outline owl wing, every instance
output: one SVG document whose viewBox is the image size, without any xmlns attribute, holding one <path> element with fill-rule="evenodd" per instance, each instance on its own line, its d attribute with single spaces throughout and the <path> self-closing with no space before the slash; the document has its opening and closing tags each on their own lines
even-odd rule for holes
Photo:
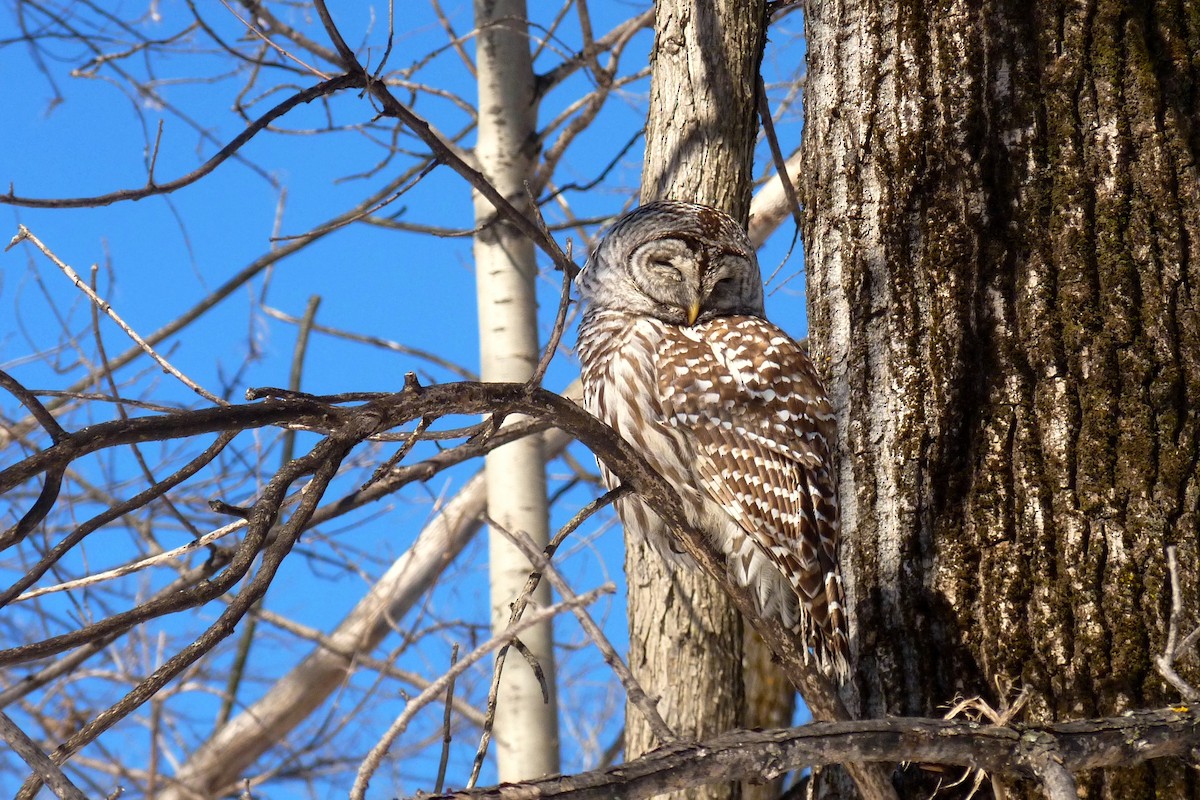
<svg viewBox="0 0 1200 800">
<path fill-rule="evenodd" d="M 659 400 L 667 423 L 688 433 L 696 452 L 695 470 L 703 490 L 733 518 L 790 584 L 802 602 L 801 623 L 821 662 L 843 673 L 848 655 L 837 554 L 839 527 L 836 488 L 831 470 L 831 446 L 834 434 L 834 413 L 809 359 L 797 343 L 772 324 L 756 317 L 728 317 L 684 329 L 664 340 L 658 351 Z M 754 578 L 755 548 L 745 548 L 729 554 L 731 571 L 747 586 Z"/>
</svg>

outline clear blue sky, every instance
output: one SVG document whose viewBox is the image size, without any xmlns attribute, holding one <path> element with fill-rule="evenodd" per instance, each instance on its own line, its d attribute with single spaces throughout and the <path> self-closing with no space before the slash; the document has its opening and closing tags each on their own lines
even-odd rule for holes
<svg viewBox="0 0 1200 800">
<path fill-rule="evenodd" d="M 296 110 L 278 123 L 286 132 L 264 132 L 209 176 L 168 196 L 73 211 L 0 206 L 0 239 L 7 241 L 22 223 L 83 276 L 98 263 L 100 294 L 143 335 L 171 320 L 272 247 L 271 236 L 302 233 L 350 207 L 412 163 L 402 154 L 369 176 L 346 180 L 380 165 L 388 124 L 367 133 L 353 129 L 373 116 L 367 101 L 349 92 Z M 42 40 L 36 54 L 21 32 L 54 26 L 30 8 L 21 20 L 8 2 L 0 13 L 0 73 L 8 77 L 5 122 L 0 127 L 0 179 L 20 197 L 81 197 L 142 186 L 161 122 L 155 177 L 164 182 L 193 170 L 245 126 L 231 110 L 248 76 L 212 45 L 190 54 L 184 39 L 169 56 L 123 58 L 92 69 L 93 52 L 75 42 Z M 336 232 L 253 280 L 161 348 L 174 365 L 208 388 L 238 401 L 247 386 L 286 385 L 296 327 L 265 315 L 264 305 L 300 317 L 310 296 L 321 296 L 318 323 L 421 348 L 475 371 L 478 361 L 470 239 L 426 236 L 357 224 Z M 267 608 L 326 631 L 361 597 L 370 577 L 403 551 L 431 512 L 431 498 L 447 496 L 474 470 L 474 466 L 448 473 L 328 529 L 329 539 L 299 548 L 268 595 Z M 33 389 L 65 389 L 97 357 L 89 308 L 79 291 L 37 251 L 25 244 L 0 256 L 0 366 Z M 622 706 L 611 702 L 612 679 L 591 648 L 568 647 L 560 664 L 565 771 L 582 768 L 619 731 Z M 314 334 L 307 357 L 302 388 L 313 393 L 399 389 L 407 370 L 419 370 L 430 380 L 454 380 L 454 374 L 410 356 Z M 405 68 L 442 47 L 411 79 L 474 101 L 472 80 L 426 3 L 400 3 L 390 67 Z M 648 83 L 644 79 L 624 87 L 568 153 L 555 180 L 590 182 L 641 126 Z M 408 223 L 469 229 L 472 203 L 466 183 L 442 166 L 386 209 Z M 482 624 L 486 618 L 485 549 L 470 547 L 429 602 L 431 614 Z M 351 758 L 373 743 L 402 705 L 399 686 L 378 685 L 367 708 L 353 710 L 374 680 L 366 673 L 333 715 L 354 713 L 354 727 L 333 737 Z M 593 525 L 570 546 L 564 564 L 578 591 L 620 578 L 620 530 Z M 439 726 L 440 709 L 433 709 L 398 749 L 398 760 L 374 782 L 378 798 L 431 788 L 431 748 L 421 739 Z M 595 190 L 566 194 L 576 217 L 614 214 L 636 193 L 641 156 L 639 139 Z M 374 64 L 387 40 L 387 7 L 341 1 L 331 7 L 351 45 L 366 44 Z M 430 633 L 396 660 L 400 666 L 433 678 L 444 670 L 451 641 L 467 647 L 483 630 L 463 625 Z M 799 14 L 774 29 L 764 71 L 768 83 L 791 81 L 803 72 Z M 257 681 L 243 691 L 250 700 L 308 647 L 272 629 L 250 658 Z M 122 563 L 136 551 L 128 531 L 96 533 L 78 559 L 64 565 L 63 577 Z M 192 404 L 196 397 L 142 360 L 123 372 L 125 396 Z M 801 276 L 769 294 L 770 316 L 799 338 L 806 333 Z M 180 31 L 190 17 L 185 3 L 164 1 L 133 25 L 137 35 L 157 39 Z M 469 118 L 452 103 L 422 91 L 415 108 L 447 134 L 461 130 Z M 580 46 L 578 23 L 569 15 L 537 63 L 544 70 Z M 247 31 L 222 4 L 200 3 L 204 19 L 229 42 L 242 44 Z M 215 700 L 195 691 L 180 706 L 195 724 L 181 733 L 187 742 L 210 726 Z M 540 109 L 545 123 L 591 87 L 581 73 L 551 93 Z M 170 637 L 198 630 L 220 611 L 218 604 L 150 626 Z M 645 3 L 591 3 L 592 22 L 599 36 Z M 461 786 L 475 747 L 469 730 L 455 741 L 449 783 Z M 558 297 L 559 277 L 548 270 L 541 283 L 542 330 L 548 333 Z M 623 602 L 619 594 L 598 611 L 619 647 L 625 638 Z M 545 385 L 560 389 L 578 373 L 575 359 L 565 351 L 556 357 Z M 567 492 L 555 507 L 555 523 L 564 522 L 595 490 L 584 485 Z M 87 464 L 91 476 L 137 477 L 131 458 Z M 622 75 L 644 67 L 651 34 L 643 31 L 626 52 Z M 782 229 L 761 256 L 765 274 L 780 265 L 792 236 Z M 145 750 L 145 730 L 132 722 L 102 742 Z M 469 2 L 445 2 L 444 7 L 460 35 L 471 29 Z M 242 97 L 244 103 L 278 82 L 305 88 L 314 78 L 269 76 Z M 801 127 L 794 110 L 778 126 L 784 149 L 796 147 Z M 123 352 L 130 342 L 107 322 L 101 327 L 109 356 Z M 3 633 L 32 623 L 19 606 L 0 612 Z M 88 31 L 101 24 L 94 12 L 72 5 L 72 23 Z M 114 418 L 111 405 L 78 412 L 72 424 Z M 155 95 L 137 94 L 116 69 L 153 82 Z M 283 10 L 316 41 L 327 41 L 313 19 Z M 46 605 L 69 625 L 81 607 L 57 600 Z M 536 23 L 548 26 L 557 4 L 530 3 Z M 550 465 L 553 488 L 562 488 L 572 476 L 562 461 Z M 278 782 L 268 797 L 305 797 L 298 784 Z M 568 645 L 583 642 L 572 622 L 562 622 L 556 635 Z M 166 525 L 159 538 L 171 547 L 185 542 L 189 534 Z M 105 695 L 103 686 L 75 686 L 81 705 Z M 24 512 L 20 506 L 0 500 L 3 528 Z M 799 247 L 778 273 L 785 278 L 801 270 Z M 169 578 L 165 573 L 124 588 L 143 592 Z M 255 116 L 286 95 L 270 93 L 250 109 Z M 0 772 L 0 795 L 15 789 L 16 774 Z M 19 412 L 5 395 L 0 410 L 10 420 Z M 576 231 L 572 236 L 578 262 L 587 248 Z M 479 704 L 479 675 L 464 687 Z M 429 614 L 400 624 L 419 628 L 430 624 Z M 9 560 L 0 564 L 6 586 L 15 573 Z M 16 452 L 1 452 L 0 469 L 15 460 Z M 124 50 L 116 41 L 104 41 L 103 53 Z M 315 721 L 303 729 L 311 736 L 325 735 Z M 553 205 L 545 210 L 551 224 L 562 220 Z M 344 568 L 361 557 L 362 575 Z M 425 152 L 410 136 L 400 146 Z M 329 123 L 346 130 L 312 134 Z M 590 467 L 590 455 L 577 449 L 578 461 Z M 403 644 L 394 636 L 381 652 Z M 77 338 L 64 342 L 63 326 Z"/>
</svg>

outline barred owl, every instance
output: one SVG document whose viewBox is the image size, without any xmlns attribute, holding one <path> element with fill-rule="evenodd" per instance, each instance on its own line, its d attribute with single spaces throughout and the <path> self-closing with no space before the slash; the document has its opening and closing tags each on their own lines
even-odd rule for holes
<svg viewBox="0 0 1200 800">
<path fill-rule="evenodd" d="M 680 494 L 689 523 L 705 533 L 723 554 L 731 579 L 751 589 L 763 616 L 775 616 L 799 635 L 806 657 L 811 647 L 821 670 L 843 682 L 849 673 L 849 651 L 838 562 L 839 518 L 831 455 L 834 421 L 831 406 L 807 356 L 796 342 L 764 318 L 763 289 L 755 252 L 744 230 L 727 214 L 706 206 L 677 202 L 652 202 L 629 213 L 612 225 L 575 282 L 586 307 L 580 327 L 578 344 L 586 407 L 632 443 Z M 617 512 L 628 529 L 641 534 L 671 563 L 691 563 L 657 516 L 638 498 L 619 499 Z M 603 479 L 610 488 L 620 482 L 601 464 Z"/>
</svg>

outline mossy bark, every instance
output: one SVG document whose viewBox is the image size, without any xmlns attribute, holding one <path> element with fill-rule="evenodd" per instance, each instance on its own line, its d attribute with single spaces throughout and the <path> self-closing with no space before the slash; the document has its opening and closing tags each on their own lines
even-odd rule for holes
<svg viewBox="0 0 1200 800">
<path fill-rule="evenodd" d="M 1200 598 L 1200 173 L 1200 4 L 1183 0 L 1060 2 L 902 2 L 898 0 L 809 0 L 803 188 L 813 350 L 839 410 L 846 573 L 858 660 L 855 685 L 864 714 L 942 715 L 957 698 L 978 696 L 999 710 L 1026 689 L 1030 700 L 1017 719 L 1054 720 L 1109 714 L 1178 699 L 1152 666 L 1164 645 L 1170 600 L 1165 548 L 1178 545 L 1188 630 Z M 1157 763 L 1135 769 L 1077 777 L 1082 797 L 1200 797 L 1195 771 L 1183 763 Z M 923 784 L 918 770 L 908 770 L 905 786 Z M 1179 665 L 1196 682 L 1196 659 Z"/>
</svg>

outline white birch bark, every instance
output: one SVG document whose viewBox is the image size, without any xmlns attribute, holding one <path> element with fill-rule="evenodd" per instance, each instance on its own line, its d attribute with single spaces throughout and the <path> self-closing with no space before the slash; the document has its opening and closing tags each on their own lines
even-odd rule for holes
<svg viewBox="0 0 1200 800">
<path fill-rule="evenodd" d="M 519 209 L 527 206 L 524 183 L 530 177 L 536 152 L 534 82 L 524 0 L 475 0 L 479 132 L 475 154 L 481 172 Z M 487 200 L 475 194 L 476 233 L 474 248 L 477 279 L 481 372 L 484 381 L 525 381 L 530 377 L 540 355 L 536 319 L 536 260 L 533 245 L 507 224 L 495 219 L 495 210 Z M 524 633 L 522 640 L 538 661 L 546 677 L 547 702 L 531 667 L 514 652 L 507 660 L 500 688 L 494 735 L 500 781 L 516 781 L 558 771 L 559 759 L 555 695 L 552 629 L 549 621 Z M 492 451 L 486 458 L 488 513 L 492 520 L 507 531 L 525 533 L 541 546 L 548 542 L 548 519 L 542 436 L 531 436 Z M 508 626 L 511 604 L 523 589 L 532 567 L 499 529 L 489 529 L 489 560 L 493 629 L 499 631 Z M 550 603 L 549 585 L 543 581 L 531 600 L 540 606 Z"/>
</svg>

